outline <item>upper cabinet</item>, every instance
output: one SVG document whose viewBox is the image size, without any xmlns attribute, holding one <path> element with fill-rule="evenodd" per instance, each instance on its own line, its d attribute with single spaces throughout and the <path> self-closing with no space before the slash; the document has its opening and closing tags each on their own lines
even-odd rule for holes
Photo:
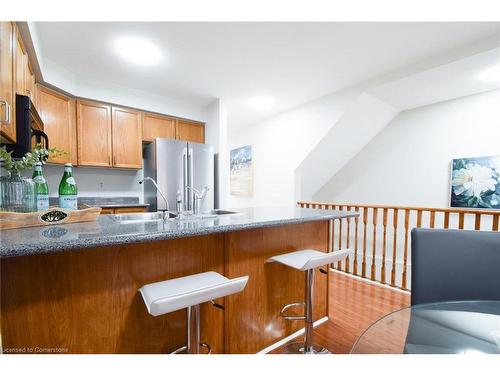
<svg viewBox="0 0 500 375">
<path fill-rule="evenodd" d="M 78 162 L 82 166 L 109 167 L 137 169 L 142 168 L 142 121 L 141 112 L 127 108 L 113 107 L 97 102 L 78 100 L 77 105 Z"/>
<path fill-rule="evenodd" d="M 192 142 L 203 143 L 205 142 L 204 125 L 205 124 L 197 122 L 186 120 L 177 119 L 176 128 L 176 139 L 181 140 Z"/>
<path fill-rule="evenodd" d="M 77 143 L 78 147 L 78 165 L 88 166 L 112 167 L 112 161 L 111 119 L 111 106 L 95 102 L 77 100 L 77 131 L 78 139 Z"/>
<path fill-rule="evenodd" d="M 14 70 L 14 43 L 15 27 L 12 22 L 0 22 L 0 134 L 2 142 L 16 142 L 15 114 L 15 93 Z"/>
<path fill-rule="evenodd" d="M 114 167 L 139 169 L 142 168 L 142 117 L 141 112 L 135 110 L 116 107 L 112 107 L 112 161 Z"/>
<path fill-rule="evenodd" d="M 156 137 L 163 138 L 167 138 L 176 139 L 176 119 L 166 116 L 143 112 L 143 123 L 142 140 L 145 142 L 152 142 Z"/>
<path fill-rule="evenodd" d="M 33 86 L 33 93 L 38 92 L 38 104 L 35 104 L 44 124 L 44 129 L 49 139 L 49 146 L 58 148 L 67 152 L 67 154 L 50 160 L 50 163 L 55 163 L 59 164 L 70 163 L 77 164 L 77 146 L 76 119 L 75 100 L 42 86 L 35 92 L 36 86 Z"/>
</svg>

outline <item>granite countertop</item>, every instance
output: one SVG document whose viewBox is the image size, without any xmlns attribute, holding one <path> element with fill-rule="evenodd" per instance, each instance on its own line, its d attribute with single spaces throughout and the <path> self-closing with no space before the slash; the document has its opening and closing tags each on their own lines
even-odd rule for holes
<svg viewBox="0 0 500 375">
<path fill-rule="evenodd" d="M 3 230 L 0 233 L 0 258 L 67 251 L 80 249 L 169 239 L 241 230 L 334 219 L 350 216 L 357 216 L 358 213 L 290 207 L 283 208 L 259 208 L 234 210 L 238 214 L 230 215 L 221 215 L 211 218 L 202 218 L 178 220 L 174 219 L 143 222 L 121 223 L 113 219 L 113 215 L 100 215 L 97 221 L 89 222 Z"/>
</svg>

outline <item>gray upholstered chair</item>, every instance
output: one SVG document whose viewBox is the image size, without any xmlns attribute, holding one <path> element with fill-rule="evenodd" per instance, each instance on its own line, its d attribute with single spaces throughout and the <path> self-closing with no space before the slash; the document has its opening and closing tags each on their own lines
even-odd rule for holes
<svg viewBox="0 0 500 375">
<path fill-rule="evenodd" d="M 500 232 L 429 229 L 413 229 L 412 234 L 412 248 L 411 305 L 436 302 L 467 300 L 500 300 Z M 464 348 L 473 347 L 487 353 L 495 353 L 499 350 L 494 343 L 476 338 L 466 332 L 460 332 L 447 324 L 443 324 L 439 309 L 446 309 L 446 305 L 442 307 L 432 307 L 432 311 L 411 311 L 404 352 L 425 354 L 440 353 L 464 353 Z"/>
<path fill-rule="evenodd" d="M 444 301 L 461 300 L 500 300 L 500 232 L 476 231 L 444 229 L 413 229 L 412 234 L 411 256 L 412 260 L 411 285 L 411 305 L 417 304 Z"/>
</svg>

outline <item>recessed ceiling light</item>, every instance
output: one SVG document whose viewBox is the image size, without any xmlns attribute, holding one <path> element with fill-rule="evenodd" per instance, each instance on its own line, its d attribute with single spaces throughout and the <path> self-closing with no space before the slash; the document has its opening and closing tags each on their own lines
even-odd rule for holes
<svg viewBox="0 0 500 375">
<path fill-rule="evenodd" d="M 267 97 L 254 97 L 249 100 L 249 104 L 254 108 L 258 110 L 266 110 L 270 109 L 275 105 L 275 101 L 273 98 Z"/>
<path fill-rule="evenodd" d="M 480 73 L 479 78 L 481 80 L 487 82 L 496 82 L 500 83 L 500 65 L 494 65 L 496 66 L 491 66 Z"/>
<path fill-rule="evenodd" d="M 114 45 L 116 53 L 124 59 L 134 64 L 147 66 L 157 64 L 162 58 L 162 54 L 159 48 L 151 42 L 145 39 L 137 37 L 122 37 L 115 41 Z"/>
</svg>

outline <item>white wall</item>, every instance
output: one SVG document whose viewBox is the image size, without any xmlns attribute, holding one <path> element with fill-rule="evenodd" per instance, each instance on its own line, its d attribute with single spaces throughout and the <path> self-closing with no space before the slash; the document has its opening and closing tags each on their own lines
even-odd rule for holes
<svg viewBox="0 0 500 375">
<path fill-rule="evenodd" d="M 362 87 L 354 87 L 318 99 L 257 124 L 240 129 L 229 128 L 228 144 L 231 149 L 247 145 L 252 145 L 254 169 L 254 197 L 244 198 L 228 195 L 227 202 L 229 207 L 237 208 L 242 207 L 289 206 L 295 204 L 295 170 L 299 165 L 344 113 L 346 109 L 362 91 Z"/>
<path fill-rule="evenodd" d="M 402 112 L 355 157 L 322 188 L 314 195 L 313 200 L 345 203 L 424 206 L 431 207 L 448 207 L 449 203 L 450 163 L 453 158 L 494 155 L 500 154 L 500 89 Z"/>
</svg>

